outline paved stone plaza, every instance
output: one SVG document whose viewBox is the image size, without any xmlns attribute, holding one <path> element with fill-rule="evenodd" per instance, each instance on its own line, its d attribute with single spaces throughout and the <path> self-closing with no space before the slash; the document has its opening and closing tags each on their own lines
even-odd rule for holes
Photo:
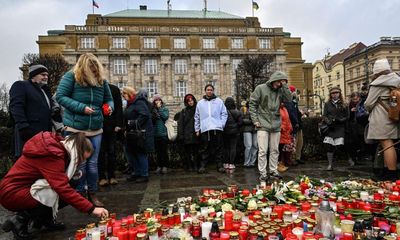
<svg viewBox="0 0 400 240">
<path fill-rule="evenodd" d="M 106 204 L 108 211 L 117 213 L 118 218 L 131 214 L 148 207 L 156 207 L 160 204 L 164 205 L 175 202 L 178 197 L 191 196 L 195 197 L 200 193 L 203 188 L 225 189 L 227 185 L 236 184 L 241 188 L 246 187 L 253 188 L 258 182 L 258 172 L 256 168 L 237 168 L 233 174 L 220 174 L 210 167 L 208 174 L 187 173 L 180 169 L 172 170 L 166 175 L 150 175 L 150 181 L 146 184 L 137 184 L 124 181 L 126 176 L 120 174 L 118 179 L 120 183 L 117 185 L 100 188 L 99 197 Z M 332 180 L 349 177 L 370 177 L 372 173 L 371 169 L 371 165 L 367 164 L 353 167 L 349 167 L 346 161 L 336 162 L 336 166 L 335 171 L 329 172 L 324 170 L 326 166 L 325 162 L 320 161 L 292 167 L 288 171 L 283 174 L 285 180 L 293 179 L 303 174 L 328 180 Z M 97 222 L 96 218 L 81 213 L 69 206 L 59 212 L 58 220 L 65 222 L 67 227 L 65 231 L 42 233 L 38 239 L 50 239 L 54 240 L 69 239 L 73 239 L 74 233 L 77 229 L 91 222 Z M 4 222 L 5 218 L 11 213 L 0 206 L 0 223 Z M 12 234 L 5 233 L 0 230 L 0 239 L 12 239 Z"/>
</svg>

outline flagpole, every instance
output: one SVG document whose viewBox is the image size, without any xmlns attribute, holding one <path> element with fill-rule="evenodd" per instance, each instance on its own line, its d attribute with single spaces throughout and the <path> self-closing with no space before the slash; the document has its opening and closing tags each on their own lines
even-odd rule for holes
<svg viewBox="0 0 400 240">
<path fill-rule="evenodd" d="M 92 1 L 92 14 L 94 14 L 94 7 L 93 0 Z"/>
<path fill-rule="evenodd" d="M 254 0 L 252 0 L 252 6 L 251 4 L 252 13 L 252 17 L 254 17 Z"/>
</svg>

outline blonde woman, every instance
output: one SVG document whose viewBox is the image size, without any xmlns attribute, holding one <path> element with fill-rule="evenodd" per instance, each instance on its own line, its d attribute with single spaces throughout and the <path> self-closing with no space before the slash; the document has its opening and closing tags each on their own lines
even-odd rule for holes
<svg viewBox="0 0 400 240">
<path fill-rule="evenodd" d="M 103 115 L 102 110 L 103 104 L 108 104 L 108 113 L 111 113 L 114 107 L 112 96 L 108 83 L 105 79 L 103 67 L 97 57 L 90 53 L 84 53 L 78 60 L 72 71 L 67 72 L 62 78 L 58 87 L 56 97 L 58 102 L 64 109 L 63 122 L 66 127 L 65 131 L 67 135 L 76 132 L 84 132 L 91 141 L 95 150 L 92 155 L 81 167 L 84 176 L 81 180 L 77 188 L 80 193 L 85 194 L 87 184 L 88 194 L 88 198 L 95 206 L 105 206 L 98 199 L 95 194 L 97 190 L 98 172 L 98 164 L 97 162 L 101 144 L 103 121 Z"/>
</svg>

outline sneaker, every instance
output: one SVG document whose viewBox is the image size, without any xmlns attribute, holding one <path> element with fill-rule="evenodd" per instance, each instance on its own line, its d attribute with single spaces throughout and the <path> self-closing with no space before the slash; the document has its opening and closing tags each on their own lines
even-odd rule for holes
<svg viewBox="0 0 400 240">
<path fill-rule="evenodd" d="M 330 164 L 329 164 L 326 170 L 329 171 L 333 171 L 332 165 Z"/>
<path fill-rule="evenodd" d="M 111 178 L 109 182 L 110 182 L 111 185 L 115 185 L 119 183 L 118 182 L 115 178 Z"/>
<path fill-rule="evenodd" d="M 265 182 L 267 180 L 267 176 L 263 175 L 262 174 L 259 178 L 260 181 Z"/>
<path fill-rule="evenodd" d="M 272 172 L 271 171 L 270 176 L 278 179 L 282 179 L 282 176 L 277 172 Z"/>
<path fill-rule="evenodd" d="M 279 163 L 277 168 L 279 172 L 283 172 L 287 171 L 288 167 L 287 168 L 284 164 L 280 163 Z"/>
<path fill-rule="evenodd" d="M 235 169 L 235 165 L 233 164 L 229 164 L 228 168 L 231 169 Z"/>
<path fill-rule="evenodd" d="M 108 185 L 109 184 L 108 180 L 104 179 L 101 179 L 99 182 L 99 186 L 103 186 L 101 187 Z"/>
<path fill-rule="evenodd" d="M 203 174 L 206 173 L 206 169 L 204 167 L 200 167 L 198 171 L 199 174 Z"/>
<path fill-rule="evenodd" d="M 163 167 L 161 171 L 162 174 L 166 174 L 168 172 L 166 167 Z"/>
<path fill-rule="evenodd" d="M 225 163 L 223 165 L 224 170 L 225 169 L 229 169 L 229 164 Z"/>
<path fill-rule="evenodd" d="M 157 168 L 155 172 L 156 174 L 160 174 L 162 170 L 162 168 L 161 167 L 157 167 Z"/>
</svg>

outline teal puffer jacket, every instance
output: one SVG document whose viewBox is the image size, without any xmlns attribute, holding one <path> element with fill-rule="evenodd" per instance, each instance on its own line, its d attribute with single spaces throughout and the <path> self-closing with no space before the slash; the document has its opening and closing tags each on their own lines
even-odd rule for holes
<svg viewBox="0 0 400 240">
<path fill-rule="evenodd" d="M 110 89 L 106 80 L 102 87 L 84 87 L 79 85 L 75 80 L 74 73 L 69 70 L 62 78 L 57 89 L 56 98 L 58 103 L 64 108 L 63 121 L 64 125 L 76 129 L 85 131 L 86 130 L 97 130 L 103 128 L 103 119 L 102 106 L 105 102 L 110 105 L 112 109 L 114 109 L 114 105 Z M 93 108 L 96 111 L 90 115 L 85 114 L 84 110 L 86 106 Z"/>
<path fill-rule="evenodd" d="M 167 139 L 168 137 L 167 129 L 166 128 L 165 123 L 168 119 L 169 117 L 169 110 L 163 105 L 158 109 L 153 106 L 152 113 L 152 118 L 154 130 L 154 136 L 157 138 L 162 138 Z"/>
</svg>

